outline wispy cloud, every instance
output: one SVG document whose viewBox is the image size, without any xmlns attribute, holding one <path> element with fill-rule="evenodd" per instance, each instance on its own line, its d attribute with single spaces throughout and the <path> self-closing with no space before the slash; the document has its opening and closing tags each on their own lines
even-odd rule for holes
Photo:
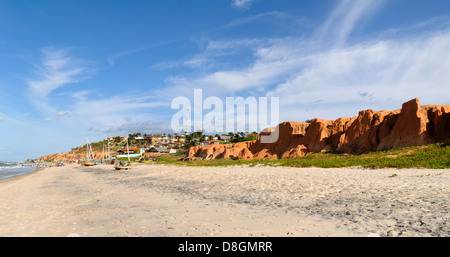
<svg viewBox="0 0 450 257">
<path fill-rule="evenodd" d="M 168 60 L 153 65 L 152 68 L 159 69 L 187 68 L 205 70 L 213 70 L 221 67 L 228 62 L 217 59 L 222 58 L 233 57 L 242 59 L 243 50 L 251 51 L 261 46 L 268 45 L 268 42 L 277 40 L 278 39 L 268 36 L 260 38 L 228 38 L 225 40 L 219 40 L 207 39 L 203 37 L 199 39 L 194 39 L 201 51 L 195 54 L 190 59 Z M 304 28 L 311 29 L 311 25 L 305 18 L 299 17 L 278 11 L 271 11 L 232 20 L 224 25 L 212 30 L 214 33 L 218 31 L 233 29 L 253 23 L 257 23 L 260 27 L 263 23 L 266 26 L 273 26 L 272 30 L 279 36 L 281 34 L 288 34 L 293 33 L 297 34 Z"/>
<path fill-rule="evenodd" d="M 450 75 L 446 72 L 450 69 L 450 56 L 441 54 L 450 51 L 450 30 L 445 30 L 426 38 L 421 37 L 404 39 L 366 42 L 341 48 L 311 54 L 300 63 L 294 77 L 276 86 L 268 95 L 281 97 L 286 116 L 307 116 L 308 110 L 313 110 L 314 115 L 331 118 L 336 118 L 340 115 L 356 115 L 355 108 L 378 108 L 382 109 L 399 108 L 398 104 L 413 98 L 419 97 L 424 103 L 435 103 L 448 104 L 449 86 Z M 321 100 L 325 104 L 319 105 L 313 104 L 317 100 Z M 293 48 L 292 53 L 296 53 Z"/>
<path fill-rule="evenodd" d="M 256 47 L 254 46 L 267 44 L 267 39 L 237 39 L 235 40 L 227 40 L 209 41 L 202 44 L 203 51 L 194 55 L 194 56 L 189 59 L 180 60 L 172 61 L 166 61 L 153 65 L 152 68 L 161 69 L 170 69 L 182 67 L 186 67 L 194 69 L 206 70 L 214 68 L 218 68 L 221 66 L 221 62 L 216 60 L 219 58 L 235 55 L 239 50 L 244 49 L 252 49 Z"/>
<path fill-rule="evenodd" d="M 78 101 L 83 101 L 87 100 L 87 96 L 92 92 L 89 90 L 84 90 L 80 91 L 74 92 L 71 94 L 71 97 Z"/>
<path fill-rule="evenodd" d="M 45 121 L 49 121 L 58 120 L 62 119 L 66 117 L 70 117 L 72 115 L 71 111 L 67 111 L 69 110 L 65 111 L 60 111 L 55 114 L 51 116 L 50 116 L 47 117 L 41 120 Z"/>
<path fill-rule="evenodd" d="M 147 46 L 143 47 L 127 50 L 110 55 L 107 59 L 107 60 L 110 65 L 110 66 L 114 66 L 116 59 L 141 52 L 149 49 L 153 47 L 151 46 Z"/>
<path fill-rule="evenodd" d="M 69 111 L 61 111 L 57 113 L 56 116 L 62 118 L 60 117 L 69 116 L 71 115 L 71 112 Z"/>
<path fill-rule="evenodd" d="M 252 51 L 251 55 L 256 59 L 248 66 L 239 65 L 229 69 L 221 69 L 208 73 L 202 73 L 201 76 L 188 78 L 175 76 L 168 79 L 168 83 L 177 88 L 177 92 L 187 90 L 191 90 L 196 87 L 202 87 L 206 92 L 210 91 L 216 94 L 228 94 L 250 89 L 262 92 L 267 89 L 266 87 L 290 78 L 293 71 L 298 71 L 301 63 L 304 58 L 303 53 L 295 49 L 304 45 L 303 40 L 294 40 L 290 38 L 282 39 L 249 39 L 226 41 L 212 41 L 208 43 L 203 55 L 207 57 L 209 63 L 214 63 L 219 53 L 224 52 L 241 52 L 243 49 Z M 219 93 L 216 88 L 222 88 Z M 295 54 L 291 51 L 295 50 Z"/>
<path fill-rule="evenodd" d="M 125 120 L 123 122 L 113 126 L 97 127 L 91 127 L 90 130 L 104 133 L 110 135 L 127 135 L 131 133 L 155 134 L 162 133 L 170 133 L 171 129 L 168 121 L 153 121 L 149 120 L 145 121 L 135 121 L 131 119 Z"/>
<path fill-rule="evenodd" d="M 9 109 L 11 110 L 7 110 L 7 112 L 8 114 L 1 112 L 0 113 L 0 121 L 10 124 L 13 124 L 22 127 L 30 127 L 30 125 L 26 119 L 23 118 L 26 116 L 21 116 L 13 109 Z M 36 128 L 36 130 L 38 129 L 40 128 Z"/>
<path fill-rule="evenodd" d="M 267 44 L 268 40 L 266 39 L 252 39 L 244 38 L 244 39 L 222 40 L 212 40 L 208 42 L 206 46 L 205 51 L 209 52 L 218 51 L 227 51 L 234 50 L 241 47 L 250 48 L 254 48 L 262 45 Z"/>
<path fill-rule="evenodd" d="M 293 16 L 284 12 L 276 11 L 272 11 L 270 12 L 266 12 L 253 15 L 250 15 L 246 17 L 240 18 L 233 20 L 226 24 L 218 28 L 219 30 L 224 29 L 229 29 L 260 21 L 268 21 L 273 23 L 276 22 L 284 22 L 288 23 L 290 27 L 296 27 L 298 30 L 298 27 L 307 27 L 308 24 L 305 18 L 301 18 Z"/>
<path fill-rule="evenodd" d="M 29 80 L 28 84 L 32 92 L 40 96 L 47 96 L 54 90 L 64 85 L 76 82 L 80 80 L 80 75 L 86 70 L 81 65 L 81 61 L 68 56 L 67 50 L 49 48 L 45 48 L 41 50 L 44 55 L 44 57 L 41 64 L 36 66 L 36 73 L 40 78 L 36 80 Z"/>
<path fill-rule="evenodd" d="M 28 80 L 27 83 L 29 87 L 31 101 L 40 111 L 47 112 L 55 112 L 55 109 L 50 106 L 48 96 L 54 91 L 66 85 L 78 82 L 86 78 L 92 71 L 87 69 L 87 61 L 71 57 L 67 49 L 44 48 L 42 49 L 43 57 L 41 63 L 35 65 L 35 73 L 37 78 Z"/>
<path fill-rule="evenodd" d="M 237 9 L 246 10 L 250 8 L 251 6 L 256 0 L 232 0 L 232 7 Z"/>
<path fill-rule="evenodd" d="M 341 45 L 345 43 L 348 37 L 352 32 L 358 24 L 359 24 L 365 19 L 370 18 L 370 15 L 376 12 L 387 0 L 343 0 L 337 7 L 323 24 L 319 31 L 319 36 L 322 38 L 333 38 L 337 45 Z"/>
<path fill-rule="evenodd" d="M 138 94 L 136 95 L 128 94 L 126 95 L 117 95 L 99 99 L 87 99 L 78 101 L 73 105 L 71 107 L 70 115 L 75 118 L 79 125 L 94 131 L 105 133 L 109 133 L 115 131 L 122 131 L 123 128 L 132 128 L 133 124 L 141 126 L 143 122 L 160 120 L 159 112 L 154 112 L 155 108 L 166 106 L 169 110 L 170 102 L 153 95 L 148 95 Z M 147 130 L 152 130 L 150 126 Z"/>
<path fill-rule="evenodd" d="M 35 73 L 36 79 L 31 79 L 27 81 L 29 89 L 29 96 L 32 103 L 43 116 L 39 121 L 51 122 L 60 128 L 66 126 L 72 129 L 77 127 L 77 133 L 87 133 L 94 131 L 105 133 L 124 130 L 125 128 L 132 129 L 134 125 L 140 128 L 147 121 L 158 119 L 157 114 L 153 113 L 154 108 L 162 106 L 169 106 L 170 102 L 145 93 L 134 94 L 128 93 L 104 96 L 92 90 L 79 89 L 77 84 L 91 77 L 94 69 L 89 61 L 73 57 L 68 49 L 42 48 L 43 57 L 41 61 L 35 65 Z M 66 97 L 64 102 L 58 101 L 56 90 L 63 90 L 57 93 Z M 115 58 L 138 51 L 142 51 L 148 48 L 143 48 L 127 52 L 122 55 L 116 55 Z M 127 117 L 132 117 L 130 121 Z"/>
<path fill-rule="evenodd" d="M 134 48 L 121 51 L 113 54 L 107 57 L 107 60 L 110 65 L 110 66 L 114 66 L 115 63 L 117 59 L 132 55 L 158 47 L 160 47 L 177 41 L 180 39 L 172 39 L 174 40 L 170 40 L 153 44 Z"/>
</svg>

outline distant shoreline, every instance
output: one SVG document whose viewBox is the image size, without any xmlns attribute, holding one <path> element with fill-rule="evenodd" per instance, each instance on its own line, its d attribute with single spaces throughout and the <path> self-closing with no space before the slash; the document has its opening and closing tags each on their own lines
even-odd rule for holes
<svg viewBox="0 0 450 257">
<path fill-rule="evenodd" d="M 6 182 L 14 180 L 25 177 L 30 175 L 35 174 L 43 170 L 48 168 L 31 168 L 31 171 L 25 173 L 19 174 L 14 175 L 6 177 L 1 177 L 0 179 L 0 183 Z"/>
</svg>

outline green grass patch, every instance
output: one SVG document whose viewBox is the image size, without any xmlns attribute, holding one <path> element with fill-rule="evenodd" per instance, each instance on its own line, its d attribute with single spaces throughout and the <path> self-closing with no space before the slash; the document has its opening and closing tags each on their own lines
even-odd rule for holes
<svg viewBox="0 0 450 257">
<path fill-rule="evenodd" d="M 128 157 L 121 157 L 116 159 L 119 161 L 123 161 L 128 162 Z M 133 162 L 137 162 L 139 158 L 142 158 L 140 157 L 130 157 L 130 161 Z"/>
<path fill-rule="evenodd" d="M 278 159 L 238 160 L 226 159 L 210 160 L 188 161 L 179 161 L 181 155 L 173 156 L 174 155 L 159 157 L 155 164 L 168 164 L 184 166 L 225 166 L 244 165 L 255 166 L 259 165 L 268 166 L 301 167 L 310 167 L 333 168 L 359 166 L 365 168 L 424 168 L 439 169 L 450 168 L 450 144 L 446 143 L 438 143 L 425 146 L 417 146 L 385 151 L 378 151 L 360 155 L 352 155 L 330 152 L 316 153 L 303 157 L 288 159 Z"/>
</svg>

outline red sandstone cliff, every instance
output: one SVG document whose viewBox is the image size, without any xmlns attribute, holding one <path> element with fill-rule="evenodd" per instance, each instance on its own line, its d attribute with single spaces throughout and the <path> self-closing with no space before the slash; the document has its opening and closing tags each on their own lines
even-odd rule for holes
<svg viewBox="0 0 450 257">
<path fill-rule="evenodd" d="M 269 144 L 260 142 L 261 133 L 257 141 L 232 144 L 200 146 L 191 147 L 187 159 L 213 159 L 228 158 L 249 159 L 272 158 L 292 158 L 318 152 L 330 150 L 354 154 L 360 154 L 378 150 L 396 149 L 402 147 L 430 144 L 434 142 L 446 142 L 450 140 L 450 105 L 434 105 L 420 106 L 419 99 L 414 99 L 403 104 L 401 109 L 393 111 L 377 111 L 369 110 L 361 111 L 357 117 L 349 118 L 340 118 L 334 121 L 329 120 L 315 119 L 310 123 L 296 122 L 285 122 L 278 125 L 279 138 L 277 142 Z"/>
<path fill-rule="evenodd" d="M 39 159 L 44 160 L 48 160 L 56 162 L 64 161 L 66 162 L 75 161 L 86 158 L 86 153 L 78 153 L 70 152 L 68 153 L 61 153 L 41 156 Z M 95 159 L 100 159 L 104 156 L 102 152 L 93 152 L 94 158 Z"/>
</svg>

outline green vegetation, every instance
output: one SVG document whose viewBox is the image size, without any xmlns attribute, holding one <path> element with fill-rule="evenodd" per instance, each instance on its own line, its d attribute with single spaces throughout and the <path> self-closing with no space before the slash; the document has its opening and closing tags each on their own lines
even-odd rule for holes
<svg viewBox="0 0 450 257">
<path fill-rule="evenodd" d="M 184 144 L 183 149 L 188 150 L 190 147 L 198 145 L 202 145 L 203 142 L 207 140 L 213 140 L 215 136 L 217 138 L 221 140 L 221 136 L 217 134 L 214 136 L 210 135 L 205 135 L 202 131 L 198 131 L 192 133 L 188 135 L 186 135 L 186 140 Z M 248 134 L 245 136 L 239 132 L 240 133 L 237 133 L 230 132 L 226 135 L 230 136 L 230 140 L 225 143 L 233 143 L 249 141 L 256 140 L 258 136 L 258 132 L 253 132 Z"/>
<path fill-rule="evenodd" d="M 142 135 L 141 133 L 136 133 L 132 134 L 129 134 L 128 136 L 128 140 L 130 147 L 132 144 L 132 146 L 141 148 L 142 147 L 148 147 L 152 144 L 152 140 L 147 138 L 147 134 Z M 122 141 L 119 141 L 121 145 L 126 146 L 126 141 L 120 140 Z M 138 137 L 144 137 L 144 139 L 141 139 L 137 140 Z M 165 134 L 164 135 L 165 137 Z"/>
<path fill-rule="evenodd" d="M 199 131 L 186 135 L 185 142 L 183 148 L 184 149 L 188 150 L 190 147 L 198 145 L 202 142 L 204 141 L 204 136 L 202 131 Z"/>
<path fill-rule="evenodd" d="M 331 152 L 317 153 L 302 157 L 290 159 L 280 159 L 238 160 L 226 159 L 191 161 L 178 161 L 181 155 L 173 156 L 166 156 L 158 158 L 158 163 L 170 164 L 188 166 L 223 166 L 244 165 L 257 166 L 255 165 L 274 166 L 299 167 L 316 167 L 329 168 L 358 166 L 366 168 L 428 168 L 437 169 L 450 168 L 450 143 L 438 143 L 433 145 L 423 146 L 408 147 L 395 150 L 373 152 L 361 155 L 350 155 Z"/>
<path fill-rule="evenodd" d="M 232 143 L 236 143 L 240 142 L 251 141 L 251 139 L 247 137 L 232 137 L 229 142 Z"/>
<path fill-rule="evenodd" d="M 133 162 L 138 162 L 138 159 L 142 158 L 140 157 L 130 157 L 130 161 Z M 116 159 L 119 161 L 123 161 L 128 162 L 128 157 L 121 157 Z"/>
</svg>

